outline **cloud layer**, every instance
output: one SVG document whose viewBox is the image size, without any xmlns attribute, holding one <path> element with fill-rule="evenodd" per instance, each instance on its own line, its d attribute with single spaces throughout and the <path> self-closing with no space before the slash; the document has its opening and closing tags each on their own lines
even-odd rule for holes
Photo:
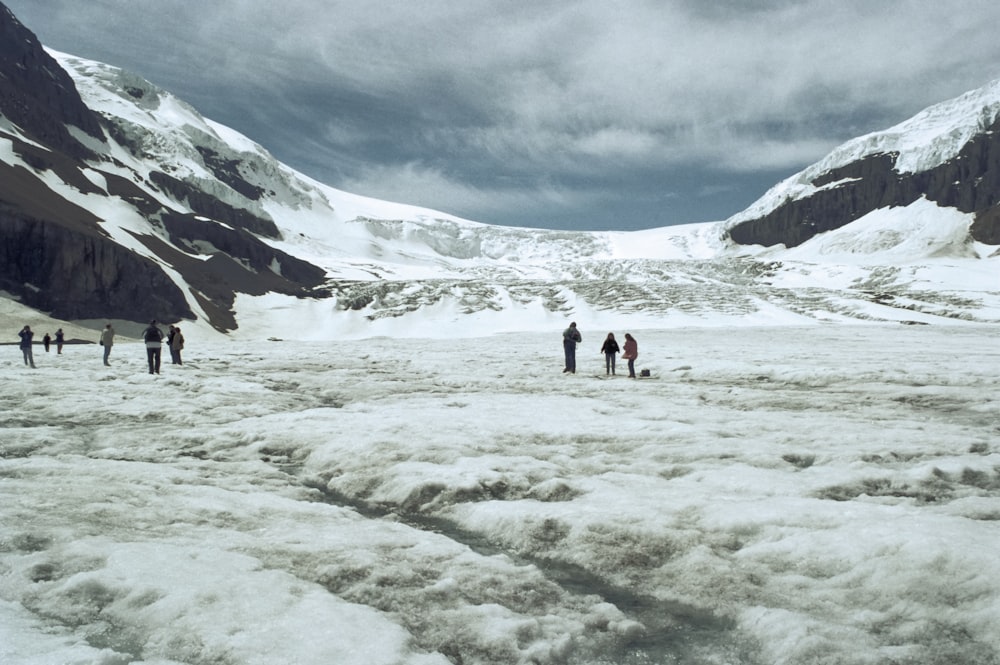
<svg viewBox="0 0 1000 665">
<path fill-rule="evenodd" d="M 923 108 L 1000 77 L 1000 45 L 991 28 L 1000 22 L 1000 8 L 986 1 L 740 0 L 637 0 L 501 2 L 483 0 L 406 2 L 221 0 L 207 4 L 179 0 L 7 0 L 8 6 L 50 47 L 128 68 L 175 92 L 211 118 L 245 132 L 291 165 L 329 184 L 363 194 L 429 206 L 491 223 L 580 228 L 636 228 L 728 217 L 752 201 L 774 181 L 814 161 L 845 139 L 894 124 Z"/>
</svg>

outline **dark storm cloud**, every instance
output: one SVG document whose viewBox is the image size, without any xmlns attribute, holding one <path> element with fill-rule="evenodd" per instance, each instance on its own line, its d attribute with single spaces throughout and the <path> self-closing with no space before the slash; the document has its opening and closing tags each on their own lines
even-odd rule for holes
<svg viewBox="0 0 1000 665">
<path fill-rule="evenodd" d="M 857 0 L 636 0 L 503 2 L 479 0 L 406 2 L 217 0 L 210 3 L 171 0 L 10 0 L 6 3 L 50 47 L 128 68 L 179 95 L 211 118 L 247 134 L 290 165 L 332 185 L 371 196 L 425 205 L 491 223 L 580 228 L 633 228 L 725 218 L 751 202 L 778 179 L 814 161 L 843 140 L 899 122 L 919 110 L 999 77 L 1000 44 L 991 33 L 1000 13 L 991 1 L 896 0 L 880 3 Z"/>
</svg>

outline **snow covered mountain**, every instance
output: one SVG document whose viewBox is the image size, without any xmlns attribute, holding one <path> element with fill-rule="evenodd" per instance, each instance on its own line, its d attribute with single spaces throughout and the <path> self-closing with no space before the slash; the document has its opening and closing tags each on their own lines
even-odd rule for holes
<svg viewBox="0 0 1000 665">
<path fill-rule="evenodd" d="M 850 320 L 1000 320 L 998 180 L 993 134 L 1000 105 L 1000 83 L 935 108 L 887 132 L 858 139 L 769 191 L 760 201 L 728 221 L 632 232 L 569 232 L 507 228 L 476 223 L 436 211 L 360 197 L 328 187 L 283 165 L 250 139 L 205 118 L 166 91 L 115 67 L 47 50 L 0 4 L 0 296 L 11 325 L 36 314 L 94 329 L 113 319 L 126 334 L 151 319 L 184 323 L 186 334 L 307 339 L 385 335 L 433 336 L 560 328 L 571 316 L 598 328 Z"/>
<path fill-rule="evenodd" d="M 730 236 L 738 242 L 749 243 L 797 245 L 821 233 L 843 226 L 876 210 L 909 206 L 922 198 L 972 216 L 968 239 L 994 245 L 1000 244 L 1000 79 L 979 89 L 934 106 L 889 129 L 859 137 L 840 146 L 822 160 L 776 185 L 754 204 L 729 220 Z"/>
</svg>

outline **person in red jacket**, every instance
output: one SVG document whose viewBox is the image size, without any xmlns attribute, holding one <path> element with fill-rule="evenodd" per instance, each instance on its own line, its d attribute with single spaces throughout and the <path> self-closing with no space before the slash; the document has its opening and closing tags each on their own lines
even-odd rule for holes
<svg viewBox="0 0 1000 665">
<path fill-rule="evenodd" d="M 624 350 L 623 348 L 622 358 L 628 360 L 629 378 L 636 378 L 634 366 L 634 362 L 637 357 L 637 342 L 629 333 L 625 333 Z"/>
</svg>

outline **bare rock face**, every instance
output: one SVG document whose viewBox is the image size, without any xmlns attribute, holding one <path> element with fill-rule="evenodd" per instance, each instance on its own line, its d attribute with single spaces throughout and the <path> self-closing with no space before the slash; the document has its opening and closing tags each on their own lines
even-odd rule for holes
<svg viewBox="0 0 1000 665">
<path fill-rule="evenodd" d="M 0 113 L 45 145 L 64 153 L 79 156 L 86 154 L 86 149 L 70 135 L 67 126 L 71 124 L 96 139 L 103 140 L 103 135 L 97 115 L 83 103 L 71 78 L 42 47 L 35 35 L 21 24 L 5 5 L 0 4 L 0 107 Z"/>
<path fill-rule="evenodd" d="M 157 170 L 125 177 L 107 147 L 113 141 L 140 156 L 142 146 L 131 146 L 118 125 L 101 117 L 84 104 L 70 76 L 46 53 L 35 36 L 0 2 L 0 114 L 16 127 L 14 132 L 0 132 L 12 144 L 15 162 L 0 162 L 0 289 L 19 297 L 24 304 L 62 319 L 120 319 L 142 322 L 155 318 L 166 322 L 194 318 L 194 302 L 222 332 L 237 327 L 232 307 L 237 293 L 261 294 L 271 291 L 295 296 L 322 295 L 325 271 L 268 246 L 261 238 L 280 238 L 280 231 L 271 219 L 231 204 L 192 184 Z M 89 196 L 113 197 L 119 205 L 126 205 L 148 223 L 148 233 L 130 232 L 147 251 L 142 254 L 114 241 L 102 225 L 106 220 L 70 201 L 45 182 L 64 182 L 66 188 Z M 257 201 L 264 191 L 242 179 L 237 163 L 208 148 L 198 149 L 205 166 L 216 176 L 219 185 L 248 200 Z M 189 290 L 182 288 L 168 271 L 181 275 Z M 94 139 L 80 142 L 71 127 Z M 169 208 L 162 203 L 163 195 L 179 203 Z"/>
<path fill-rule="evenodd" d="M 789 247 L 798 245 L 819 233 L 841 227 L 877 209 L 895 206 L 906 206 L 923 197 L 944 207 L 953 207 L 962 212 L 976 214 L 971 230 L 973 239 L 992 245 L 1000 243 L 1000 123 L 996 123 L 964 146 L 956 157 L 930 170 L 918 173 L 900 173 L 895 170 L 897 153 L 878 154 L 823 174 L 811 183 L 817 187 L 839 182 L 837 186 L 821 190 L 806 198 L 789 201 L 764 216 L 743 222 L 730 229 L 730 237 L 739 244 L 768 246 L 783 244 Z"/>
<path fill-rule="evenodd" d="M 0 237 L 3 241 L 0 257 L 4 266 L 0 280 L 0 289 L 20 294 L 22 303 L 61 319 L 121 318 L 124 312 L 133 320 L 152 319 L 167 311 L 174 319 L 194 317 L 179 288 L 153 263 L 120 246 L 82 228 L 75 230 L 66 226 L 0 210 Z"/>
</svg>

